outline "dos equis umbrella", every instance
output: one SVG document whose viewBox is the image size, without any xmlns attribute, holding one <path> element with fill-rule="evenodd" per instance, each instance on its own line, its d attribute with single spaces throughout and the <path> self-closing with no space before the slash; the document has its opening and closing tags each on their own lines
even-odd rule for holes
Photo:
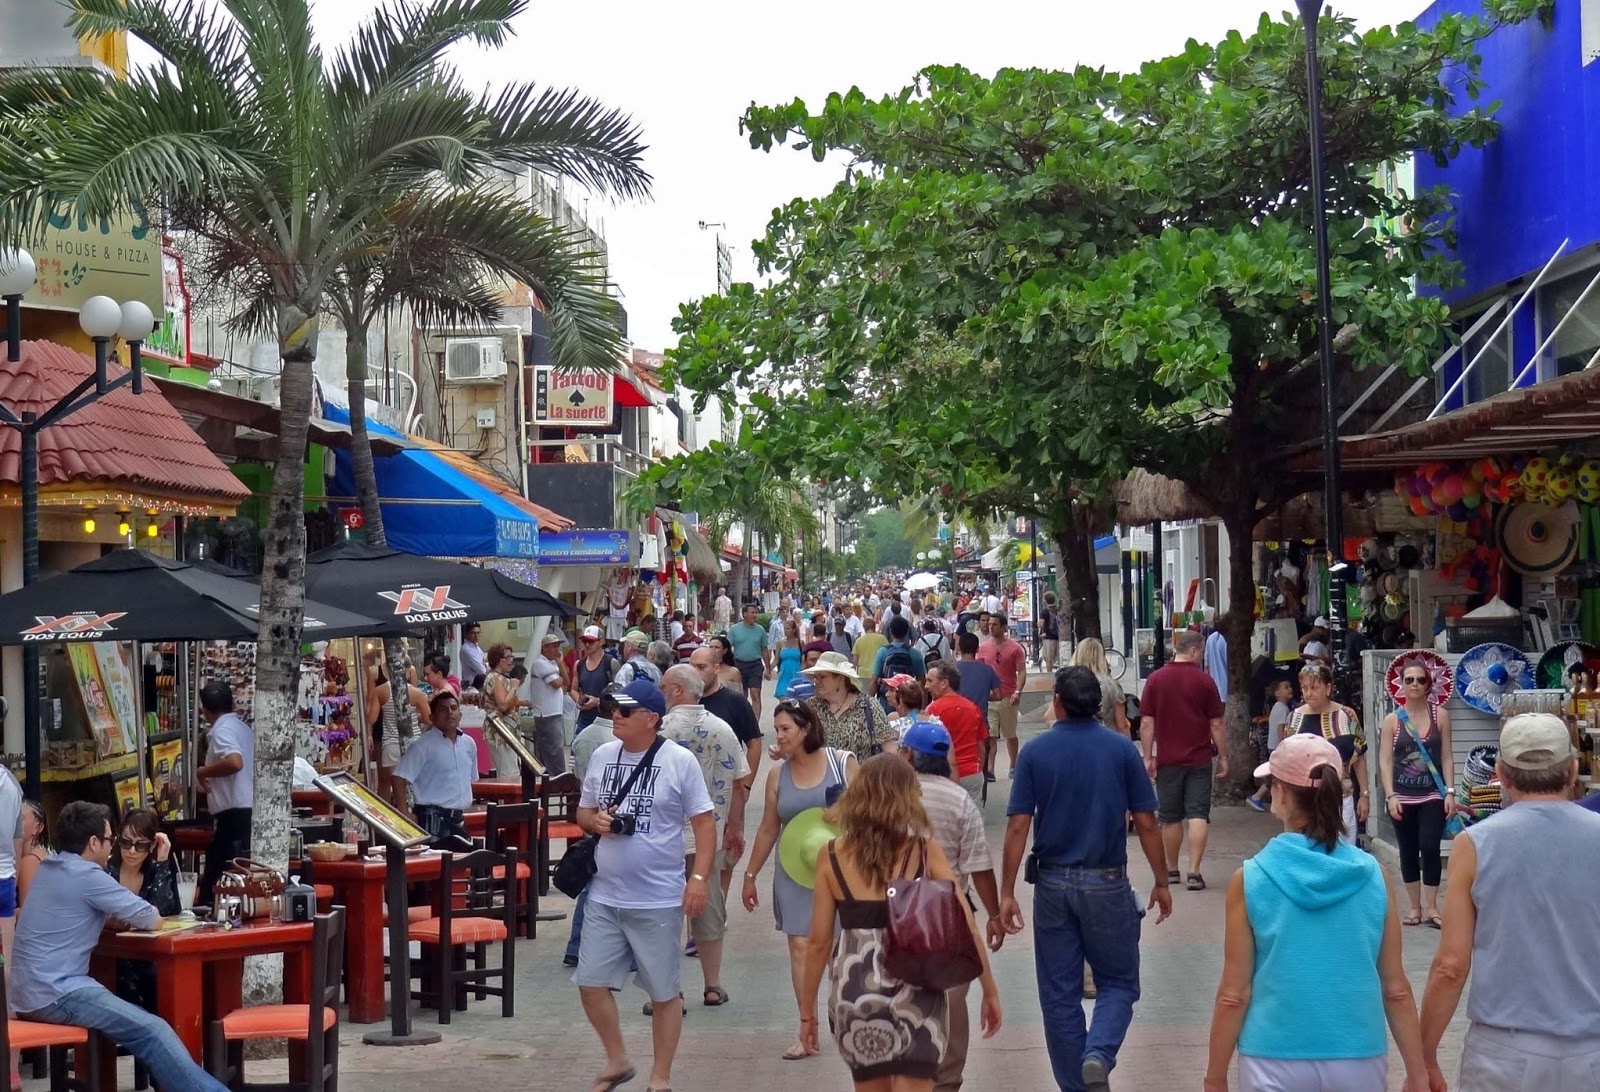
<svg viewBox="0 0 1600 1092">
<path fill-rule="evenodd" d="M 172 560 L 137 550 L 121 549 L 49 579 L 0 596 L 0 645 L 90 641 L 254 640 L 259 627 L 259 586 L 252 580 L 230 578 L 208 567 Z M 376 632 L 379 624 L 372 618 L 309 600 L 305 605 L 305 636 L 314 639 Z"/>
<path fill-rule="evenodd" d="M 490 569 L 408 554 L 390 548 L 344 542 L 313 554 L 307 559 L 305 582 L 306 596 L 363 615 L 383 620 L 376 633 L 394 634 L 428 626 L 510 618 L 573 616 L 577 611 L 549 593 Z"/>
</svg>

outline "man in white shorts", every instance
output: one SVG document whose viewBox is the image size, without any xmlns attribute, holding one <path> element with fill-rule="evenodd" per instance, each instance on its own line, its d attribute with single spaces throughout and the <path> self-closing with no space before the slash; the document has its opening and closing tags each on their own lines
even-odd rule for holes
<svg viewBox="0 0 1600 1092">
<path fill-rule="evenodd" d="M 598 748 L 590 760 L 580 794 L 577 822 L 586 832 L 601 836 L 595 851 L 596 874 L 590 882 L 574 983 L 579 986 L 584 1011 L 607 1053 L 605 1066 L 593 1084 L 610 1089 L 636 1076 L 625 1050 L 614 991 L 624 986 L 630 965 L 637 966 L 636 979 L 652 1003 L 652 1041 L 656 1047 L 648 1087 L 662 1089 L 671 1087 L 671 1068 L 684 1021 L 679 979 L 680 943 L 687 917 L 698 917 L 706 908 L 715 847 L 716 819 L 698 760 L 686 748 L 657 735 L 667 704 L 658 686 L 641 677 L 614 694 L 613 728 L 617 739 Z M 684 824 L 692 826 L 694 850 L 689 876 L 685 879 Z M 634 769 L 650 759 L 636 778 Z"/>
</svg>

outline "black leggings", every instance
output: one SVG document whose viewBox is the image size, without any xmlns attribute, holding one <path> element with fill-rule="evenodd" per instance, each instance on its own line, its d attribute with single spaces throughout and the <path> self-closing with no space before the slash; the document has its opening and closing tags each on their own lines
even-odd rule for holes
<svg viewBox="0 0 1600 1092">
<path fill-rule="evenodd" d="M 1401 818 L 1394 822 L 1400 861 L 1402 878 L 1405 883 L 1415 883 L 1420 878 L 1425 886 L 1437 888 L 1440 884 L 1441 872 L 1441 843 L 1445 821 L 1443 800 L 1433 800 L 1418 804 L 1402 804 Z"/>
</svg>

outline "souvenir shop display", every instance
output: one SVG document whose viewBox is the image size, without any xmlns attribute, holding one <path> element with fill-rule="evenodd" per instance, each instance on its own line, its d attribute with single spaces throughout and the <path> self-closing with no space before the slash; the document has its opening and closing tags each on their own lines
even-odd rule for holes
<svg viewBox="0 0 1600 1092">
<path fill-rule="evenodd" d="M 1455 669 L 1455 685 L 1463 700 L 1475 709 L 1499 716 L 1506 696 L 1516 690 L 1532 689 L 1534 685 L 1533 667 L 1527 654 L 1509 644 L 1489 642 L 1474 647 L 1461 655 Z"/>
<path fill-rule="evenodd" d="M 1551 646 L 1539 658 L 1536 671 L 1537 685 L 1543 688 L 1565 688 L 1569 686 L 1573 672 L 1583 673 L 1591 685 L 1596 677 L 1600 677 L 1600 646 L 1582 641 L 1564 641 Z"/>
<path fill-rule="evenodd" d="M 1413 665 L 1419 665 L 1426 669 L 1432 681 L 1428 699 L 1429 705 L 1440 706 L 1448 703 L 1455 689 L 1454 676 L 1447 662 L 1439 655 L 1429 650 L 1418 649 L 1403 653 L 1394 659 L 1386 673 L 1385 685 L 1391 700 L 1397 704 L 1401 701 L 1403 694 L 1402 678 L 1406 668 Z"/>
<path fill-rule="evenodd" d="M 1497 746 L 1481 745 L 1472 749 L 1464 766 L 1457 796 L 1459 813 L 1468 827 L 1500 811 L 1503 805 L 1501 787 L 1496 775 Z"/>
</svg>

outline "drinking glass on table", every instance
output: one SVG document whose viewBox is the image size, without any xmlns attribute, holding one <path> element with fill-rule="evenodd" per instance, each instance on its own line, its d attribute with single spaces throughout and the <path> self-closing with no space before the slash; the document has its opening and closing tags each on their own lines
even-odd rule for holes
<svg viewBox="0 0 1600 1092">
<path fill-rule="evenodd" d="M 183 910 L 192 910 L 197 884 L 198 874 L 194 872 L 184 872 L 180 871 L 177 875 L 177 885 L 180 905 Z"/>
</svg>

